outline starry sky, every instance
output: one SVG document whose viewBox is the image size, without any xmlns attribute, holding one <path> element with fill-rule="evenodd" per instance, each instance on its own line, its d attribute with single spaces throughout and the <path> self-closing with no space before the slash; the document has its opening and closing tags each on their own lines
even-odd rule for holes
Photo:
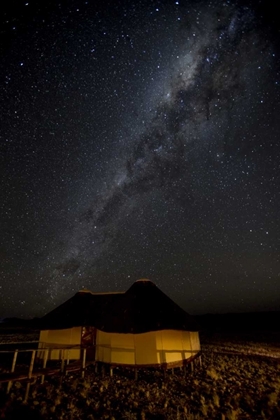
<svg viewBox="0 0 280 420">
<path fill-rule="evenodd" d="M 0 316 L 30 317 L 43 315 L 84 287 L 94 291 L 124 291 L 138 278 L 149 278 L 177 303 L 191 314 L 280 310 L 280 220 L 279 216 L 280 202 L 280 31 L 276 6 L 270 1 L 207 0 L 203 1 L 177 0 L 94 0 L 10 0 L 1 2 L 0 84 Z"/>
</svg>

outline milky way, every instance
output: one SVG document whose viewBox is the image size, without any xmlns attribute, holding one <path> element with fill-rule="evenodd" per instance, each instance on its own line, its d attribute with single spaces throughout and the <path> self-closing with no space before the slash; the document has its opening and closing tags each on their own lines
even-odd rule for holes
<svg viewBox="0 0 280 420">
<path fill-rule="evenodd" d="M 80 135 L 88 138 L 86 143 L 76 133 L 91 125 L 86 117 L 71 115 L 65 127 L 75 123 L 74 140 L 67 140 L 71 154 L 80 149 L 68 186 L 69 195 L 76 199 L 59 202 L 57 179 L 48 196 L 52 204 L 60 209 L 56 212 L 45 210 L 50 227 L 53 213 L 54 228 L 37 262 L 33 263 L 32 281 L 40 291 L 36 292 L 43 308 L 47 308 L 82 287 L 100 290 L 123 289 L 139 276 L 150 277 L 178 300 L 181 289 L 188 289 L 181 305 L 192 303 L 191 310 L 198 311 L 199 294 L 204 294 L 205 310 L 215 310 L 220 298 L 228 296 L 229 307 L 245 310 L 246 302 L 254 309 L 259 306 L 243 296 L 254 289 L 259 297 L 264 292 L 260 282 L 270 277 L 267 301 L 271 295 L 280 268 L 273 251 L 276 207 L 279 202 L 277 155 L 278 151 L 276 114 L 279 107 L 278 80 L 278 53 L 273 31 L 259 10 L 252 5 L 228 2 L 198 3 L 161 2 L 156 4 L 123 5 L 116 8 L 120 16 L 130 16 L 129 23 L 112 21 L 113 11 L 98 10 L 92 19 L 98 29 L 91 38 L 93 59 L 90 65 L 83 58 L 74 82 L 65 80 L 69 87 L 73 82 L 87 102 L 91 82 L 100 87 L 99 105 L 92 95 L 92 107 L 102 107 L 102 118 L 94 117 L 96 130 Z M 119 63 L 116 71 L 99 68 L 98 44 L 110 31 L 117 39 L 114 49 L 108 46 L 106 54 Z M 71 52 L 75 63 L 80 46 L 89 35 L 88 20 L 83 16 L 76 32 L 78 47 Z M 63 171 L 59 161 L 46 172 L 48 181 L 56 173 Z M 58 214 L 64 214 L 66 207 L 73 209 L 60 225 Z M 257 258 L 263 263 L 254 271 L 251 264 Z M 62 65 L 54 64 L 57 75 L 62 74 Z M 59 133 L 53 128 L 54 141 L 60 142 Z M 130 73 L 125 71 L 126 62 L 133 63 Z M 251 269 L 250 280 L 247 287 L 242 286 Z M 70 98 L 64 108 L 72 114 Z M 47 152 L 53 160 L 58 143 L 54 143 L 54 152 Z M 98 156 L 98 148 L 106 151 L 106 157 Z M 65 165 L 65 178 L 69 177 L 70 169 Z M 234 267 L 234 274 L 227 273 L 227 267 Z M 61 52 L 64 66 L 66 52 Z M 39 240 L 31 239 L 35 247 Z M 237 306 L 229 306 L 238 299 Z M 65 16 L 70 16 L 65 7 Z"/>
</svg>

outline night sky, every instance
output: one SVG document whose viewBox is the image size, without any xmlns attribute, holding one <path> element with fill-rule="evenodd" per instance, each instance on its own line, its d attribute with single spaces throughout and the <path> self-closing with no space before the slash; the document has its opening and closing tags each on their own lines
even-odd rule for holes
<svg viewBox="0 0 280 420">
<path fill-rule="evenodd" d="M 43 315 L 84 287 L 94 291 L 122 291 L 128 289 L 135 280 L 148 277 L 164 292 L 191 314 L 280 310 L 280 138 L 280 25 L 275 1 L 227 1 L 79 0 L 2 0 L 1 4 L 0 120 L 0 316 L 30 317 Z"/>
</svg>

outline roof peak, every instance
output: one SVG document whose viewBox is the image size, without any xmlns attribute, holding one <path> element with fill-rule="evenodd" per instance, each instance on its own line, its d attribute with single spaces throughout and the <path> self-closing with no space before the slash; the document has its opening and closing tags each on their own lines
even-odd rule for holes
<svg viewBox="0 0 280 420">
<path fill-rule="evenodd" d="M 94 295 L 109 295 L 122 294 L 126 293 L 124 291 L 118 292 L 119 291 L 109 292 L 94 292 L 88 289 L 82 289 L 77 292 L 79 293 L 88 293 Z"/>
<path fill-rule="evenodd" d="M 139 279 L 135 281 L 135 283 L 144 282 L 149 282 L 153 284 L 154 284 L 151 280 L 143 278 L 144 279 Z"/>
</svg>

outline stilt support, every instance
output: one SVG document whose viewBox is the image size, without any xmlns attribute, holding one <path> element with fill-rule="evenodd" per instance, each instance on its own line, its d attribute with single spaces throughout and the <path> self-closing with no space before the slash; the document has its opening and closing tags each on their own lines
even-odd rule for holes
<svg viewBox="0 0 280 420">
<path fill-rule="evenodd" d="M 36 352 L 36 350 L 33 350 L 32 352 L 30 364 L 29 368 L 28 377 L 29 381 L 28 381 L 25 394 L 24 402 L 26 402 L 28 398 L 29 395 L 30 385 L 31 384 L 30 381 L 32 377 L 32 375 L 34 364 Z"/>
<path fill-rule="evenodd" d="M 44 352 L 43 367 L 43 369 L 45 369 L 47 364 L 48 357 L 49 351 L 49 349 L 45 349 Z M 42 375 L 41 380 L 41 384 L 43 384 L 45 379 L 45 375 Z"/>
<path fill-rule="evenodd" d="M 65 359 L 65 351 L 63 348 L 61 351 L 61 371 L 62 375 L 64 373 Z"/>
<path fill-rule="evenodd" d="M 85 376 L 85 372 L 86 360 L 86 348 L 84 348 L 83 351 L 82 367 L 82 378 L 86 377 Z"/>
<path fill-rule="evenodd" d="M 16 362 L 18 354 L 18 349 L 16 349 L 14 353 L 12 364 L 11 371 L 12 374 L 15 370 Z M 7 390 L 7 394 L 9 393 L 12 385 L 12 381 L 9 381 L 8 383 Z"/>
</svg>

